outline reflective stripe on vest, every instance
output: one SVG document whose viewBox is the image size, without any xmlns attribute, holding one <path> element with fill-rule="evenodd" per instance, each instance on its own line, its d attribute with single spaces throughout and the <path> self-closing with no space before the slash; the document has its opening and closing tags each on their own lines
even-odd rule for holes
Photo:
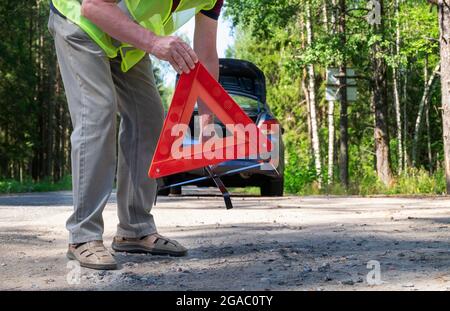
<svg viewBox="0 0 450 311">
<path fill-rule="evenodd" d="M 217 0 L 181 0 L 175 11 L 171 13 L 173 2 L 172 0 L 124 0 L 127 8 L 131 16 L 143 27 L 153 32 L 157 35 L 169 35 L 176 31 L 193 17 L 201 10 L 208 10 L 213 8 Z M 122 43 L 120 45 L 114 44 L 114 40 L 89 20 L 81 15 L 81 0 L 52 0 L 54 6 L 59 11 L 68 19 L 77 25 L 87 33 L 105 52 L 109 58 L 114 58 L 120 53 L 122 59 L 121 68 L 123 72 L 127 71 L 140 61 L 147 54 L 143 51 L 135 48 L 128 44 Z"/>
</svg>

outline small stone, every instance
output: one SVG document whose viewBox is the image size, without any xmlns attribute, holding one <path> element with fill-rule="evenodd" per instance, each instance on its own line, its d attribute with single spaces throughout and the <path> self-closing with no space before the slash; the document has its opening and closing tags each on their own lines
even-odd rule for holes
<svg viewBox="0 0 450 311">
<path fill-rule="evenodd" d="M 415 285 L 411 283 L 408 283 L 403 285 L 401 286 L 404 287 L 410 288 L 415 286 Z"/>
<path fill-rule="evenodd" d="M 49 278 L 51 279 L 47 279 L 44 281 L 48 284 L 49 283 L 54 283 L 55 281 L 56 280 Z"/>
<path fill-rule="evenodd" d="M 180 266 L 178 269 L 177 267 L 177 272 L 183 272 L 183 270 Z"/>
<path fill-rule="evenodd" d="M 347 285 L 351 286 L 354 285 L 354 281 L 351 279 L 347 279 L 349 280 L 345 280 L 341 282 L 343 285 Z"/>
<path fill-rule="evenodd" d="M 405 254 L 403 253 L 399 253 L 398 256 L 401 257 L 405 257 Z"/>
<path fill-rule="evenodd" d="M 102 271 L 98 273 L 99 278 L 100 277 L 103 277 L 109 274 L 109 272 L 107 271 Z"/>
<path fill-rule="evenodd" d="M 94 273 L 90 273 L 92 274 L 87 275 L 87 279 L 92 279 L 96 277 Z"/>
<path fill-rule="evenodd" d="M 363 278 L 362 277 L 358 277 L 357 281 L 355 282 L 359 283 L 363 283 Z"/>
<path fill-rule="evenodd" d="M 309 267 L 307 266 L 303 268 L 303 272 L 308 273 L 308 272 L 312 272 L 312 269 Z"/>
<path fill-rule="evenodd" d="M 3 267 L 8 265 L 5 263 L 1 263 L 2 268 Z"/>
<path fill-rule="evenodd" d="M 321 267 L 318 268 L 318 272 L 325 272 L 329 270 L 330 268 L 330 264 L 328 263 L 323 263 Z"/>
<path fill-rule="evenodd" d="M 328 282 L 333 280 L 333 278 L 328 275 L 324 278 L 325 283 L 326 282 Z"/>
</svg>

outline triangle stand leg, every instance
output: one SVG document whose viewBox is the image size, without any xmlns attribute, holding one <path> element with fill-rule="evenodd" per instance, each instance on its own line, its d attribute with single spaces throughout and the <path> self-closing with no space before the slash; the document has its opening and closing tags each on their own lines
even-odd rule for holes
<svg viewBox="0 0 450 311">
<path fill-rule="evenodd" d="M 257 163 L 241 168 L 231 170 L 221 174 L 214 173 L 213 168 L 215 166 L 208 166 L 204 167 L 205 171 L 207 172 L 208 176 L 204 176 L 197 178 L 168 185 L 165 183 L 163 178 L 156 179 L 157 185 L 154 201 L 154 205 L 156 205 L 159 190 L 170 188 L 172 187 L 186 185 L 195 182 L 203 181 L 211 178 L 214 182 L 221 192 L 224 199 L 225 203 L 227 209 L 232 209 L 233 207 L 230 194 L 222 181 L 219 177 L 235 174 L 244 171 L 248 169 L 255 168 L 261 166 L 261 163 Z M 277 169 L 272 165 L 274 164 L 269 163 L 278 176 L 280 175 Z"/>
<path fill-rule="evenodd" d="M 214 173 L 211 166 L 206 166 L 205 169 L 208 174 L 212 179 L 221 192 L 225 202 L 226 208 L 227 209 L 232 209 L 233 207 L 230 195 L 227 189 L 222 181 L 219 176 Z"/>
</svg>

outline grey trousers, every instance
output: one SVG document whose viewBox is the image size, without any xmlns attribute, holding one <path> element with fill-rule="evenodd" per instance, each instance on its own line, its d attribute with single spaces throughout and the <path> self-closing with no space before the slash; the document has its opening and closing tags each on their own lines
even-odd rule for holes
<svg viewBox="0 0 450 311">
<path fill-rule="evenodd" d="M 132 238 L 155 233 L 156 229 L 153 217 L 150 213 L 156 190 L 156 182 L 146 175 L 162 128 L 164 113 L 160 97 L 155 83 L 150 58 L 146 57 L 138 64 L 126 73 L 121 72 L 119 59 L 109 59 L 100 47 L 87 36 L 78 26 L 51 12 L 48 25 L 54 38 L 57 56 L 64 85 L 74 131 L 71 136 L 73 193 L 74 210 L 66 225 L 69 232 L 69 243 L 81 243 L 93 240 L 102 240 L 103 230 L 103 222 L 102 213 L 112 190 L 116 173 L 116 129 L 117 113 L 120 117 L 120 124 L 118 142 L 117 193 L 118 217 L 117 235 Z"/>
</svg>

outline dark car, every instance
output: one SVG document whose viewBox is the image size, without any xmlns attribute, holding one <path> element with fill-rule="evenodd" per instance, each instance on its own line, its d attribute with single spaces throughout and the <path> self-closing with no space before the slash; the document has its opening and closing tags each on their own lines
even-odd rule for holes
<svg viewBox="0 0 450 311">
<path fill-rule="evenodd" d="M 263 168 L 251 164 L 258 163 L 257 160 L 247 159 L 240 159 L 228 161 L 215 166 L 214 172 L 220 174 L 232 170 L 253 166 L 252 168 L 244 170 L 239 173 L 220 177 L 226 187 L 241 187 L 254 186 L 259 187 L 262 196 L 282 196 L 284 181 L 284 147 L 281 134 L 282 130 L 278 122 L 271 112 L 266 100 L 266 87 L 264 73 L 255 65 L 249 61 L 234 59 L 220 59 L 220 67 L 219 82 L 235 101 L 260 128 L 265 124 L 263 133 L 271 140 L 273 146 L 277 146 L 278 156 L 272 169 Z M 165 178 L 164 184 L 173 184 L 207 175 L 204 169 L 199 169 L 194 171 L 173 175 Z M 199 141 L 193 134 L 198 124 L 195 117 L 198 113 L 196 108 L 190 123 L 192 136 L 184 138 L 183 145 L 195 144 Z M 181 185 L 170 189 L 160 190 L 159 195 L 178 194 L 182 192 Z M 214 186 L 214 182 L 210 179 L 189 183 L 201 187 Z M 270 131 L 271 125 L 277 125 L 279 135 L 273 135 Z M 224 137 L 227 131 L 222 124 Z M 216 121 L 219 125 L 220 121 Z"/>
</svg>

